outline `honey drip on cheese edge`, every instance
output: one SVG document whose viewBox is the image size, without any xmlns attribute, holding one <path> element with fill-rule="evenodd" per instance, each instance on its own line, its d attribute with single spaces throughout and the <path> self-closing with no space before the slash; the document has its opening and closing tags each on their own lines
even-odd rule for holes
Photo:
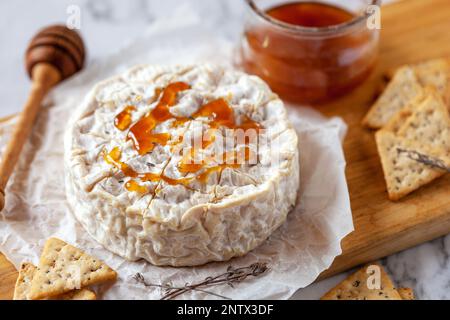
<svg viewBox="0 0 450 320">
<path fill-rule="evenodd" d="M 135 149 L 141 156 L 153 151 L 156 145 L 166 146 L 172 136 L 168 133 L 156 133 L 152 131 L 162 122 L 173 120 L 172 127 L 177 127 L 191 120 L 202 117 L 210 120 L 209 125 L 213 129 L 223 126 L 232 129 L 254 129 L 258 132 L 263 126 L 244 115 L 241 119 L 241 124 L 237 125 L 235 119 L 234 112 L 225 99 L 220 98 L 209 102 L 202 106 L 190 117 L 177 117 L 170 112 L 170 108 L 176 104 L 178 94 L 191 88 L 189 84 L 182 82 L 175 82 L 170 84 L 163 90 L 157 89 L 155 93 L 160 99 L 154 109 L 132 125 L 132 112 L 137 109 L 133 106 L 128 106 L 115 117 L 114 123 L 117 129 L 124 131 L 128 129 L 127 139 L 132 141 Z M 179 171 L 186 174 L 195 173 L 203 169 L 202 173 L 193 177 L 176 179 L 169 178 L 163 174 L 149 173 L 138 173 L 125 163 L 121 162 L 121 150 L 117 146 L 107 154 L 106 150 L 103 155 L 106 162 L 116 167 L 126 176 L 131 178 L 124 187 L 129 191 L 141 193 L 147 192 L 147 188 L 137 183 L 134 179 L 138 179 L 144 182 L 150 181 L 155 182 L 163 181 L 171 185 L 187 185 L 194 180 L 206 182 L 210 174 L 224 169 L 228 167 L 237 168 L 240 164 L 230 163 L 229 159 L 235 159 L 241 156 L 240 152 L 234 151 L 221 155 L 222 159 L 227 159 L 226 163 L 209 167 L 207 165 L 210 159 L 206 159 L 199 164 L 193 161 L 198 150 L 192 148 L 183 157 L 178 166 Z M 214 135 L 201 143 L 204 150 L 214 141 Z M 250 148 L 246 145 L 243 152 L 246 161 L 250 158 Z M 207 135 L 215 130 L 208 131 Z"/>
</svg>

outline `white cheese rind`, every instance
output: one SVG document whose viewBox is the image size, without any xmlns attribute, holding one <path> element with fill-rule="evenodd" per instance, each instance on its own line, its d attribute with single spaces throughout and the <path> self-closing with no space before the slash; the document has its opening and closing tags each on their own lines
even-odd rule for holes
<svg viewBox="0 0 450 320">
<path fill-rule="evenodd" d="M 283 104 L 261 79 L 237 71 L 227 70 L 216 66 L 203 65 L 182 67 L 139 66 L 120 76 L 104 81 L 96 86 L 72 116 L 65 137 L 66 194 L 74 214 L 91 236 L 111 251 L 129 260 L 145 259 L 155 265 L 188 266 L 200 265 L 212 261 L 223 261 L 245 254 L 265 241 L 285 220 L 288 213 L 295 204 L 299 185 L 299 160 L 297 136 L 289 122 Z M 195 185 L 197 191 L 191 191 L 180 185 L 173 186 L 149 182 L 144 183 L 151 190 L 157 190 L 155 197 L 151 193 L 142 195 L 125 190 L 121 174 L 102 159 L 101 152 L 117 146 L 121 148 L 124 160 L 138 171 L 159 171 L 166 167 L 170 170 L 170 150 L 160 146 L 144 158 L 137 156 L 130 143 L 125 142 L 126 132 L 118 131 L 113 125 L 114 117 L 129 103 L 137 104 L 137 110 L 133 117 L 134 122 L 155 106 L 148 103 L 157 87 L 163 87 L 173 81 L 187 81 L 193 88 L 188 92 L 180 94 L 179 103 L 173 107 L 173 113 L 180 116 L 187 116 L 195 112 L 202 102 L 221 97 L 228 99 L 236 115 L 244 114 L 263 125 L 268 131 L 268 136 L 279 139 L 270 147 L 262 146 L 258 165 L 224 170 L 221 176 L 212 174 L 205 186 Z M 174 136 L 183 135 L 189 131 L 189 124 L 178 129 Z M 140 96 L 143 102 L 138 103 L 135 96 Z M 271 161 L 274 156 L 278 156 L 280 161 Z M 149 162 L 153 164 L 151 168 L 145 165 Z M 177 175 L 176 167 L 171 174 Z"/>
</svg>

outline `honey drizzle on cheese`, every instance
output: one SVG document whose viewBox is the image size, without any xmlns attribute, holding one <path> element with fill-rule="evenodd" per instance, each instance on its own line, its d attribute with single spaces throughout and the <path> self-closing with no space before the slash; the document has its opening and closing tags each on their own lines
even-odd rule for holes
<svg viewBox="0 0 450 320">
<path fill-rule="evenodd" d="M 132 126 L 128 133 L 127 138 L 133 141 L 134 146 L 140 155 L 143 155 L 152 151 L 157 144 L 165 146 L 171 137 L 169 133 L 154 133 L 153 131 L 158 124 L 175 118 L 180 124 L 186 122 L 187 118 L 178 118 L 170 113 L 170 107 L 176 104 L 178 93 L 190 89 L 189 85 L 183 82 L 176 82 L 170 84 L 163 90 L 161 98 L 156 107 Z"/>
<path fill-rule="evenodd" d="M 139 183 L 134 180 L 129 180 L 125 185 L 125 187 L 128 191 L 133 192 L 142 193 L 142 194 L 147 192 L 149 190 L 144 186 L 139 184 Z"/>
<path fill-rule="evenodd" d="M 126 108 L 115 117 L 115 121 L 114 123 L 116 127 L 117 128 L 122 131 L 128 129 L 132 122 L 132 118 L 131 116 L 132 112 L 136 110 L 137 109 L 133 106 L 127 106 Z"/>
<path fill-rule="evenodd" d="M 177 117 L 170 112 L 170 108 L 176 104 L 178 94 L 191 88 L 189 84 L 182 82 L 175 82 L 170 84 L 163 90 L 159 89 L 155 92 L 157 96 L 161 96 L 155 108 L 130 127 L 131 123 L 131 113 L 137 109 L 133 106 L 128 106 L 116 116 L 114 125 L 121 131 L 130 128 L 126 138 L 132 140 L 135 150 L 142 155 L 152 152 L 156 145 L 166 146 L 171 137 L 170 133 L 154 133 L 153 131 L 159 124 L 173 119 L 172 127 L 180 126 L 188 121 L 200 118 L 207 118 L 209 124 L 212 129 L 207 131 L 208 139 L 202 142 L 202 149 L 205 149 L 214 142 L 214 136 L 210 133 L 222 126 L 231 129 L 254 129 L 258 132 L 263 127 L 245 115 L 241 117 L 240 125 L 236 124 L 234 111 L 225 99 L 221 98 L 208 102 L 202 106 L 190 117 Z M 203 169 L 202 173 L 192 177 L 176 179 L 165 176 L 164 172 L 160 174 L 152 173 L 138 173 L 128 165 L 121 161 L 121 150 L 116 146 L 108 154 L 105 150 L 103 155 L 106 162 L 116 167 L 126 176 L 131 178 L 124 187 L 129 191 L 143 193 L 147 192 L 147 188 L 132 179 L 138 179 L 143 182 L 158 182 L 163 181 L 170 185 L 187 185 L 194 180 L 206 182 L 210 174 L 221 171 L 226 168 L 239 168 L 239 164 L 230 162 L 237 159 L 238 151 L 226 152 L 218 157 L 225 163 L 208 167 L 215 157 L 210 157 L 198 163 L 194 161 L 197 150 L 193 148 L 183 156 L 178 166 L 179 171 L 186 174 L 195 173 Z M 244 151 L 246 160 L 250 159 L 250 148 L 246 145 Z M 181 143 L 182 139 L 178 139 L 177 144 Z"/>
<path fill-rule="evenodd" d="M 190 179 L 173 179 L 166 176 L 162 174 L 154 173 L 139 173 L 125 163 L 121 161 L 121 151 L 119 147 L 114 147 L 108 154 L 105 150 L 103 153 L 104 160 L 118 169 L 126 176 L 132 178 L 138 179 L 144 182 L 156 182 L 163 181 L 171 185 L 184 184 L 188 184 L 190 181 Z M 137 182 L 133 180 L 129 180 L 126 185 L 127 190 L 132 191 L 142 191 L 143 189 L 139 188 Z M 148 190 L 146 189 L 144 192 Z"/>
</svg>

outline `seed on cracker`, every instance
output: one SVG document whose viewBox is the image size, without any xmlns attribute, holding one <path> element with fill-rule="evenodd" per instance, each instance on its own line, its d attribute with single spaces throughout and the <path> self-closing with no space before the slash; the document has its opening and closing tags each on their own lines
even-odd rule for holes
<svg viewBox="0 0 450 320">
<path fill-rule="evenodd" d="M 40 260 L 39 265 L 31 282 L 30 299 L 42 299 L 56 296 L 91 285 L 117 279 L 117 273 L 104 263 L 99 260 L 68 244 L 61 240 L 54 238 L 50 238 L 45 245 Z"/>
<path fill-rule="evenodd" d="M 30 263 L 26 262 L 22 263 L 16 283 L 14 293 L 13 300 L 28 300 L 28 296 L 31 286 L 31 282 L 36 271 L 37 267 Z M 82 289 L 78 290 L 74 290 L 60 296 L 56 296 L 53 298 L 60 300 L 96 300 L 96 296 L 95 293 L 87 289 Z"/>
<path fill-rule="evenodd" d="M 383 129 L 378 131 L 375 135 L 378 152 L 380 157 L 388 192 L 389 199 L 395 201 L 400 199 L 413 191 L 443 175 L 445 172 L 415 161 L 411 159 L 405 154 L 398 151 L 400 150 L 414 150 L 414 146 L 406 139 L 397 135 L 392 132 Z"/>
<path fill-rule="evenodd" d="M 403 301 L 404 300 L 415 300 L 414 292 L 413 289 L 409 288 L 399 288 L 398 291 Z"/>
<path fill-rule="evenodd" d="M 423 88 L 419 82 L 413 69 L 407 66 L 401 68 L 396 72 L 394 77 L 369 111 L 363 121 L 363 123 L 366 127 L 377 129 L 383 127 L 389 120 L 393 116 L 404 107 L 413 99 L 422 93 Z"/>
<path fill-rule="evenodd" d="M 323 296 L 320 300 L 402 300 L 401 296 L 395 288 L 394 285 L 382 266 L 376 263 L 370 263 L 351 275 Z"/>
</svg>

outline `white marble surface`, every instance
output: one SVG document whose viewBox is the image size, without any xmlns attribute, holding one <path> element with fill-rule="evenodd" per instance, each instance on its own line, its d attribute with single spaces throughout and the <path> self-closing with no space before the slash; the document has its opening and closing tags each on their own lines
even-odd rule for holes
<svg viewBox="0 0 450 320">
<path fill-rule="evenodd" d="M 42 0 L 38 1 L 22 0 L 0 1 L 0 95 L 2 99 L 0 106 L 0 117 L 18 112 L 25 100 L 29 85 L 29 81 L 24 70 L 23 55 L 28 41 L 38 28 L 56 22 L 65 22 L 67 18 L 66 10 L 69 5 L 76 4 L 81 8 L 81 29 L 89 50 L 89 63 L 113 52 L 135 38 L 147 27 L 156 21 L 163 22 L 165 17 L 172 15 L 175 10 L 195 10 L 205 17 L 205 26 L 232 38 L 238 38 L 241 27 L 244 5 L 243 0 L 134 0 L 127 1 L 113 0 Z M 382 261 L 398 285 L 413 287 L 419 299 L 450 299 L 450 235 L 391 256 Z M 343 274 L 309 286 L 299 291 L 294 297 L 300 299 L 316 299 L 344 278 Z"/>
</svg>

